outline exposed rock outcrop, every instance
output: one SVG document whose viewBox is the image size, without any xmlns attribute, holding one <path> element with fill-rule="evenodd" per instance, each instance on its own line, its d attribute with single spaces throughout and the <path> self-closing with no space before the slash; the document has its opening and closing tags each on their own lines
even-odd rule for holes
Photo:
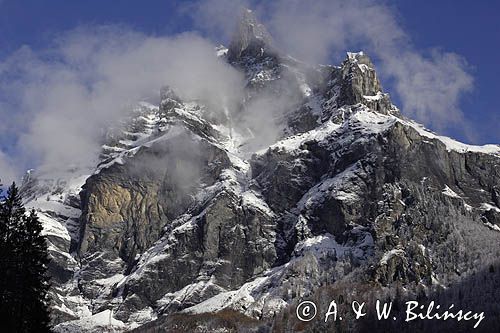
<svg viewBox="0 0 500 333">
<path fill-rule="evenodd" d="M 300 300 L 315 296 L 318 290 L 334 289 L 338 294 L 349 295 L 369 291 L 377 297 L 388 297 L 402 286 L 408 295 L 428 295 L 460 282 L 494 263 L 500 252 L 500 147 L 492 145 L 479 147 L 464 144 L 437 135 L 401 115 L 382 88 L 371 60 L 363 53 L 349 53 L 341 66 L 310 66 L 282 54 L 273 48 L 271 37 L 250 11 L 245 10 L 225 60 L 246 75 L 245 96 L 236 109 L 220 117 L 199 101 L 183 101 L 171 88 L 162 88 L 159 107 L 143 103 L 124 122 L 109 130 L 98 166 L 57 187 L 32 178 L 23 186 L 27 202 L 47 218 L 46 224 L 62 232 L 47 232 L 53 248 L 54 316 L 57 331 L 63 332 L 79 325 L 88 331 L 106 331 L 108 324 L 90 325 L 106 314 L 115 330 L 151 331 L 162 325 L 175 325 L 172 318 L 177 318 L 186 326 L 186 318 L 194 318 L 207 328 L 233 325 L 229 315 L 245 321 L 253 330 L 270 331 L 271 327 L 291 329 L 295 322 L 288 316 Z M 259 123 L 250 126 L 244 119 L 263 95 L 268 100 L 285 99 L 279 117 L 266 117 L 276 132 L 271 143 L 259 139 Z M 310 330 L 329 328 L 318 321 L 311 324 Z"/>
</svg>

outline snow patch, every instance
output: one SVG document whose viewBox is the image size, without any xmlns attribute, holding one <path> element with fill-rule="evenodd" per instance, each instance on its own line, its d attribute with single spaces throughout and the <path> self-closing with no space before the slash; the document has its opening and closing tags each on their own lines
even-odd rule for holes
<svg viewBox="0 0 500 333">
<path fill-rule="evenodd" d="M 445 185 L 445 187 L 442 191 L 443 194 L 450 197 L 455 198 L 461 198 L 461 196 L 460 196 L 449 187 L 447 186 L 449 185 Z"/>
<path fill-rule="evenodd" d="M 485 225 L 489 228 L 496 231 L 500 231 L 500 227 L 497 225 L 493 224 L 489 222 L 484 222 Z"/>
<path fill-rule="evenodd" d="M 320 204 L 330 197 L 339 200 L 349 202 L 355 201 L 358 199 L 358 195 L 353 191 L 357 188 L 351 186 L 350 188 L 345 187 L 345 184 L 351 183 L 353 179 L 357 178 L 355 171 L 357 170 L 357 166 L 353 165 L 335 176 L 324 180 L 310 189 L 301 199 L 297 205 L 298 212 L 301 212 L 314 207 Z"/>
<path fill-rule="evenodd" d="M 385 94 L 380 91 L 378 91 L 376 95 L 364 95 L 363 98 L 369 101 L 376 101 L 380 100 L 384 98 Z"/>
<path fill-rule="evenodd" d="M 270 149 L 272 150 L 276 149 L 280 150 L 281 149 L 287 151 L 294 151 L 300 148 L 303 143 L 314 140 L 317 141 L 321 141 L 340 127 L 340 125 L 332 122 L 333 121 L 329 120 L 318 127 L 310 131 L 296 135 L 294 135 L 279 141 L 269 147 L 256 152 L 257 155 L 261 155 L 265 153 Z"/>
<path fill-rule="evenodd" d="M 500 208 L 497 207 L 488 203 L 482 203 L 481 205 L 481 209 L 488 210 L 486 211 L 491 210 L 493 210 L 499 213 L 500 213 Z"/>
<path fill-rule="evenodd" d="M 261 198 L 257 196 L 255 192 L 251 190 L 241 193 L 243 205 L 247 205 L 258 209 L 263 212 L 269 216 L 275 216 L 274 212 L 270 209 L 266 202 Z"/>
<path fill-rule="evenodd" d="M 381 265 L 387 265 L 388 262 L 392 257 L 397 256 L 402 257 L 405 255 L 405 251 L 401 249 L 392 249 L 392 250 L 385 252 L 381 259 L 379 263 Z"/>
<path fill-rule="evenodd" d="M 116 329 L 121 330 L 125 330 L 127 327 L 127 325 L 121 321 L 114 318 L 111 310 L 105 310 L 89 317 L 85 317 L 78 320 L 70 321 L 62 323 L 54 327 L 54 331 L 58 333 L 83 332 L 111 332 Z"/>
<path fill-rule="evenodd" d="M 455 151 L 461 153 L 471 152 L 475 152 L 500 156 L 500 145 L 493 144 L 481 145 L 483 146 L 465 144 L 457 141 L 445 136 L 440 136 L 433 133 L 426 129 L 423 125 L 416 123 L 412 121 L 399 119 L 398 121 L 403 124 L 409 126 L 413 128 L 422 136 L 438 140 L 445 144 L 448 151 Z"/>
</svg>

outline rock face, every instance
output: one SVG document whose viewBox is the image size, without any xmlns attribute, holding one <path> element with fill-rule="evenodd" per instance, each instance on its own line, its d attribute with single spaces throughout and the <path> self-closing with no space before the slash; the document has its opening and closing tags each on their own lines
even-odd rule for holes
<svg viewBox="0 0 500 333">
<path fill-rule="evenodd" d="M 500 146 L 469 146 L 435 134 L 401 115 L 381 86 L 372 63 L 364 53 L 349 53 L 341 66 L 309 66 L 281 54 L 272 47 L 271 37 L 250 11 L 245 11 L 224 60 L 245 73 L 247 95 L 230 119 L 213 121 L 209 107 L 195 101 L 183 101 L 169 88 L 162 89 L 159 107 L 142 102 L 124 122 L 108 132 L 99 164 L 93 168 L 72 170 L 47 176 L 31 176 L 23 186 L 27 205 L 36 208 L 45 224 L 53 260 L 50 269 L 53 280 L 53 318 L 56 331 L 154 331 L 160 327 L 188 331 L 190 319 L 208 331 L 225 328 L 234 332 L 242 321 L 247 329 L 262 332 L 299 330 L 292 318 L 296 303 L 330 289 L 347 297 L 365 289 L 383 298 L 404 287 L 407 296 L 427 295 L 457 284 L 494 264 L 500 252 Z M 259 126 L 246 121 L 253 104 L 264 96 L 275 100 L 285 96 L 284 110 L 274 125 L 276 138 L 258 144 L 243 140 L 245 131 L 259 131 Z M 317 321 L 302 329 L 321 330 L 324 324 Z M 362 330 L 362 326 L 343 327 L 347 331 Z"/>
<path fill-rule="evenodd" d="M 164 144 L 141 148 L 130 162 L 122 165 L 115 164 L 103 170 L 98 174 L 87 179 L 82 196 L 83 214 L 81 220 L 81 242 L 79 249 L 81 255 L 99 250 L 111 250 L 128 263 L 132 263 L 136 254 L 141 253 L 151 246 L 160 236 L 163 226 L 186 210 L 192 202 L 195 183 L 190 183 L 190 177 L 201 177 L 200 181 L 210 187 L 220 175 L 221 169 L 230 165 L 227 156 L 219 149 L 202 141 L 196 143 L 187 133 L 180 133 L 178 137 L 173 138 Z"/>
<path fill-rule="evenodd" d="M 252 11 L 248 9 L 244 9 L 240 15 L 235 33 L 229 46 L 228 53 L 228 59 L 230 62 L 234 62 L 246 57 L 253 58 L 262 58 L 268 53 L 272 47 L 272 38 L 265 26 L 258 22 Z"/>
</svg>

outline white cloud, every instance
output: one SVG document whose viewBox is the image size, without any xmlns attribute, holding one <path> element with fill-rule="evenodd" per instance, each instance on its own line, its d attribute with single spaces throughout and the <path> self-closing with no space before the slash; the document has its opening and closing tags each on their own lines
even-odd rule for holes
<svg viewBox="0 0 500 333">
<path fill-rule="evenodd" d="M 334 57 L 338 63 L 347 51 L 365 50 L 379 66 L 379 74 L 386 80 L 394 81 L 395 92 L 401 100 L 402 111 L 407 115 L 441 130 L 448 128 L 459 128 L 467 132 L 464 115 L 460 108 L 460 98 L 473 88 L 473 79 L 469 72 L 469 67 L 463 58 L 456 54 L 434 49 L 429 52 L 418 50 L 411 44 L 411 38 L 398 21 L 398 13 L 385 2 L 370 0 L 317 0 L 313 1 L 301 0 L 278 0 L 271 2 L 258 1 L 251 4 L 265 22 L 279 47 L 299 59 L 313 63 L 331 63 Z M 234 5 L 227 6 L 227 0 L 207 0 L 199 2 L 199 12 L 211 20 L 201 19 L 197 23 L 222 31 L 227 28 L 228 16 L 236 17 L 238 8 Z"/>
<path fill-rule="evenodd" d="M 249 8 L 255 6 L 247 0 L 206 0 L 189 3 L 188 3 L 181 8 L 181 13 L 185 14 L 193 20 L 194 25 L 202 31 L 206 35 L 211 37 L 218 43 L 224 42 L 231 38 L 235 29 L 236 19 L 242 8 Z"/>
<path fill-rule="evenodd" d="M 403 103 L 403 110 L 408 114 L 423 122 L 429 123 L 441 129 L 465 124 L 464 115 L 460 109 L 459 102 L 463 94 L 471 90 L 473 86 L 473 80 L 470 74 L 466 71 L 467 65 L 461 57 L 455 54 L 433 51 L 431 56 L 427 58 L 417 53 L 405 52 L 394 58 L 387 57 L 384 61 L 384 69 L 387 74 L 396 77 L 396 89 Z"/>
<path fill-rule="evenodd" d="M 7 187 L 14 181 L 18 179 L 18 172 L 17 168 L 13 165 L 11 160 L 10 159 L 6 154 L 1 151 L 0 152 L 0 185 L 6 186 Z"/>
<path fill-rule="evenodd" d="M 140 100 L 158 100 L 160 86 L 169 85 L 182 97 L 189 99 L 202 99 L 213 106 L 227 103 L 230 109 L 239 97 L 242 79 L 239 73 L 215 56 L 214 46 L 206 40 L 194 34 L 184 34 L 170 38 L 150 37 L 119 27 L 100 27 L 96 28 L 81 28 L 59 37 L 50 50 L 35 52 L 25 46 L 0 65 L 0 86 L 8 97 L 3 108 L 4 115 L 14 126 L 10 131 L 20 137 L 17 149 L 19 160 L 29 155 L 33 161 L 35 157 L 43 167 L 66 166 L 73 164 L 89 163 L 97 157 L 103 130 L 107 125 L 121 117 L 129 110 L 131 105 Z M 12 113 L 25 121 L 12 121 Z"/>
<path fill-rule="evenodd" d="M 82 27 L 60 36 L 45 50 L 33 50 L 28 47 L 22 48 L 0 63 L 0 130 L 16 147 L 17 156 L 2 156 L 1 172 L 15 178 L 12 168 L 24 169 L 36 163 L 46 166 L 88 163 L 98 155 L 102 130 L 130 109 L 130 105 L 139 100 L 157 101 L 159 88 L 168 83 L 183 97 L 204 99 L 208 104 L 219 106 L 224 103 L 233 110 L 242 93 L 243 79 L 239 72 L 215 57 L 214 44 L 195 34 L 185 34 L 169 37 L 149 37 L 122 27 Z M 383 78 L 392 79 L 397 93 L 401 100 L 403 112 L 439 129 L 464 124 L 464 116 L 460 108 L 460 100 L 464 93 L 472 89 L 473 81 L 465 61 L 458 55 L 437 50 L 426 53 L 416 49 L 411 43 L 411 39 L 398 22 L 397 15 L 388 5 L 370 0 L 320 0 L 314 1 L 278 0 L 271 3 L 261 2 L 250 3 L 271 31 L 276 42 L 280 47 L 298 58 L 312 62 L 331 63 L 332 55 L 338 56 L 347 50 L 364 49 L 373 57 Z M 241 6 L 248 5 L 247 1 L 207 0 L 185 8 L 195 17 L 197 27 L 203 27 L 204 35 L 229 37 Z M 255 103 L 256 107 L 248 106 L 249 115 L 253 109 L 261 110 L 269 104 L 264 96 Z M 266 129 L 256 125 L 261 117 L 255 111 L 256 117 L 246 120 L 250 127 Z M 269 131 L 259 137 L 271 139 L 276 135 L 271 125 Z M 269 105 L 275 110 L 277 105 Z"/>
<path fill-rule="evenodd" d="M 338 0 L 322 0 L 314 1 L 282 0 L 274 3 L 271 25 L 276 34 L 276 38 L 287 49 L 299 57 L 312 62 L 327 62 L 331 54 L 352 48 L 362 48 L 374 57 L 381 66 L 380 71 L 383 77 L 394 79 L 396 91 L 401 100 L 404 113 L 437 128 L 442 129 L 452 126 L 463 125 L 464 116 L 459 106 L 461 96 L 472 89 L 473 80 L 465 60 L 456 54 L 434 50 L 428 55 L 416 49 L 411 43 L 411 39 L 398 22 L 395 11 L 384 3 L 367 0 L 342 1 Z"/>
</svg>

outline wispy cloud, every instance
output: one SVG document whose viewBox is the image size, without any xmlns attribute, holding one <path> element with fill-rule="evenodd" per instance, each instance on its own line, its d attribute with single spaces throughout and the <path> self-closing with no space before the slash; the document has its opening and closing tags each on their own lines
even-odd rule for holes
<svg viewBox="0 0 500 333">
<path fill-rule="evenodd" d="M 18 179 L 19 175 L 19 170 L 12 164 L 13 162 L 11 158 L 1 151 L 0 152 L 0 176 L 3 178 L 0 178 L 0 185 L 8 186 L 9 185 L 14 181 Z"/>
<path fill-rule="evenodd" d="M 201 33 L 211 38 L 217 43 L 227 42 L 231 38 L 235 28 L 237 18 L 243 8 L 254 8 L 257 4 L 248 0 L 203 0 L 201 1 L 186 2 L 180 9 L 180 14 L 190 17 L 193 21 L 194 27 L 198 29 Z"/>
<path fill-rule="evenodd" d="M 232 104 L 238 98 L 242 80 L 240 73 L 216 57 L 214 47 L 210 42 L 194 34 L 186 34 L 170 37 L 148 37 L 122 27 L 113 26 L 93 28 L 84 27 L 58 37 L 49 49 L 36 52 L 27 47 L 21 49 L 0 64 L 0 87 L 3 92 L 0 98 L 4 107 L 0 110 L 2 119 L 9 119 L 10 133 L 18 137 L 16 163 L 28 156 L 43 168 L 66 167 L 72 164 L 80 165 L 95 160 L 99 151 L 103 130 L 111 123 L 124 115 L 139 100 L 158 101 L 160 86 L 169 85 L 182 97 L 189 99 L 201 99 L 212 105 Z M 6 174 L 7 164 L 3 163 L 1 172 Z"/>
<path fill-rule="evenodd" d="M 340 61 L 339 56 L 350 50 L 364 50 L 374 58 L 381 76 L 394 82 L 394 88 L 402 104 L 402 109 L 405 114 L 439 130 L 459 128 L 468 134 L 463 112 L 460 108 L 460 101 L 463 95 L 473 89 L 473 79 L 466 61 L 459 55 L 438 49 L 426 50 L 419 50 L 411 43 L 411 38 L 398 21 L 397 11 L 386 3 L 372 0 L 317 0 L 313 1 L 301 0 L 278 0 L 273 2 L 253 1 L 250 6 L 254 7 L 270 29 L 276 42 L 285 51 L 302 60 L 314 63 L 331 63 L 333 57 Z M 207 0 L 198 2 L 198 24 L 208 27 L 212 30 L 221 30 L 228 29 L 227 23 L 230 16 L 235 17 L 240 6 L 248 5 L 245 1 Z M 230 9 L 233 13 L 227 14 Z"/>
<path fill-rule="evenodd" d="M 33 50 L 25 46 L 0 63 L 0 132 L 16 147 L 0 154 L 0 175 L 5 183 L 36 160 L 38 165 L 47 166 L 87 163 L 97 157 L 103 129 L 130 109 L 130 105 L 139 100 L 157 100 L 159 88 L 166 84 L 172 86 L 182 97 L 203 99 L 211 105 L 227 104 L 230 109 L 240 97 L 243 84 L 241 74 L 214 56 L 214 43 L 196 34 L 188 33 L 176 36 L 162 37 L 146 36 L 123 27 L 82 27 L 57 37 L 45 50 Z M 467 132 L 460 104 L 461 97 L 473 88 L 473 80 L 466 62 L 460 55 L 439 50 L 419 50 L 411 43 L 411 38 L 398 21 L 396 11 L 386 4 L 368 0 L 318 0 L 314 1 L 280 0 L 271 2 L 238 0 L 205 0 L 183 7 L 192 15 L 201 35 L 209 36 L 217 43 L 230 38 L 236 18 L 243 5 L 253 8 L 271 31 L 276 42 L 280 48 L 298 58 L 313 63 L 331 63 L 347 50 L 363 49 L 374 58 L 382 77 L 392 80 L 404 113 L 438 129 L 463 127 Z M 269 104 L 264 96 L 248 106 L 249 110 L 261 110 Z M 260 128 L 258 117 L 247 120 L 250 127 Z M 269 138 L 275 134 L 269 131 Z"/>
</svg>

